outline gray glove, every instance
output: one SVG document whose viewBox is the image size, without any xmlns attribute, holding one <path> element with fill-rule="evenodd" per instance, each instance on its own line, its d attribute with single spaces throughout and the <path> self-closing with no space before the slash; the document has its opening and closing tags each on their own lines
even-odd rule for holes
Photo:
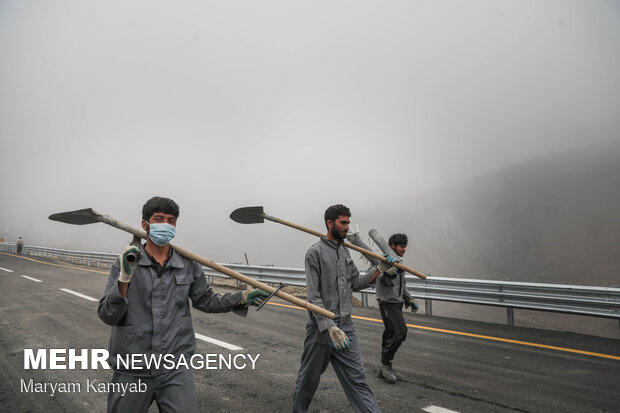
<svg viewBox="0 0 620 413">
<path fill-rule="evenodd" d="M 138 265 L 138 261 L 141 257 L 141 253 L 139 248 L 133 245 L 128 245 L 123 251 L 120 256 L 120 273 L 118 281 L 122 283 L 129 283 L 131 280 L 131 278 Z"/>
<path fill-rule="evenodd" d="M 242 299 L 239 304 L 244 305 L 253 305 L 257 306 L 263 303 L 268 296 L 270 295 L 266 292 L 258 289 L 252 289 L 248 290 L 244 290 L 242 294 Z"/>
<path fill-rule="evenodd" d="M 336 326 L 331 326 L 328 330 L 332 343 L 333 347 L 335 347 L 337 351 L 348 351 L 350 343 L 349 339 L 345 333 L 340 329 Z"/>
</svg>

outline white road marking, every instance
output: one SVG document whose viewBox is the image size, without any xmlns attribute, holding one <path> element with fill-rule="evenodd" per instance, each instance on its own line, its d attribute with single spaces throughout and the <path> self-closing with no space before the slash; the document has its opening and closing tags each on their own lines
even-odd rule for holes
<svg viewBox="0 0 620 413">
<path fill-rule="evenodd" d="M 230 350 L 242 350 L 243 348 L 225 342 L 209 337 L 196 333 L 195 334 L 196 338 L 222 347 L 226 348 Z"/>
<path fill-rule="evenodd" d="M 30 277 L 25 275 L 20 276 L 22 277 L 36 282 L 42 282 L 42 281 L 35 278 Z"/>
<path fill-rule="evenodd" d="M 0 271 L 1 270 L 8 272 L 15 272 L 12 270 L 0 267 Z"/>
<path fill-rule="evenodd" d="M 88 300 L 91 301 L 98 302 L 99 300 L 83 294 L 67 289 L 61 288 L 60 290 L 74 295 Z"/>
<path fill-rule="evenodd" d="M 444 408 L 432 405 L 431 405 L 421 410 L 431 413 L 458 413 L 458 412 Z"/>
</svg>

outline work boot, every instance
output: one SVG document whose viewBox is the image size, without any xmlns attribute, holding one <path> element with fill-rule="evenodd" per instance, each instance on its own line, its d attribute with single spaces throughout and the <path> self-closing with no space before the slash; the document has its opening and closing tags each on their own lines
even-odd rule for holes
<svg viewBox="0 0 620 413">
<path fill-rule="evenodd" d="M 381 365 L 377 370 L 377 375 L 375 375 L 379 378 L 384 378 L 387 382 L 392 383 L 392 384 L 397 382 L 397 378 L 393 371 L 391 366 L 387 366 L 382 364 Z"/>
<path fill-rule="evenodd" d="M 376 370 L 376 377 L 379 378 L 384 378 L 384 377 L 381 371 L 381 367 L 378 367 Z M 380 361 L 379 366 L 383 365 L 382 364 Z"/>
<path fill-rule="evenodd" d="M 397 380 L 398 381 L 402 381 L 403 379 L 402 375 L 399 373 L 393 370 L 392 370 Z"/>
</svg>

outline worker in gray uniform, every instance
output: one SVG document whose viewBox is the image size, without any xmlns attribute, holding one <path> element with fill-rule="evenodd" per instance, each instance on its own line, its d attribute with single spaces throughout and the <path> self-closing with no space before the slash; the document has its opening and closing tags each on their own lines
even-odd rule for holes
<svg viewBox="0 0 620 413">
<path fill-rule="evenodd" d="M 356 412 L 378 412 L 379 408 L 376 400 L 366 381 L 366 372 L 363 365 L 359 346 L 351 316 L 352 308 L 352 292 L 367 288 L 375 271 L 370 269 L 365 276 L 361 276 L 343 242 L 348 232 L 351 214 L 349 208 L 343 205 L 332 205 L 325 212 L 324 219 L 328 232 L 306 252 L 305 263 L 308 302 L 335 313 L 334 320 L 309 312 L 309 320 L 306 325 L 306 335 L 302 357 L 293 397 L 293 412 L 306 412 L 318 387 L 321 376 L 330 361 L 351 405 Z M 388 260 L 394 262 L 395 258 L 390 256 Z"/>
<path fill-rule="evenodd" d="M 388 268 L 381 267 L 382 273 L 376 280 L 376 295 L 384 325 L 384 330 L 382 338 L 381 365 L 377 371 L 377 377 L 382 378 L 391 383 L 395 383 L 401 378 L 399 374 L 393 371 L 392 364 L 395 354 L 406 338 L 408 329 L 402 311 L 403 304 L 407 307 L 411 307 L 411 312 L 417 312 L 418 306 L 407 290 L 404 272 L 392 266 Z M 394 234 L 389 238 L 388 243 L 392 249 L 399 257 L 403 257 L 406 251 L 408 240 L 406 234 Z"/>
<path fill-rule="evenodd" d="M 188 298 L 192 301 L 193 307 L 205 312 L 233 312 L 243 316 L 247 315 L 247 305 L 259 305 L 269 294 L 259 290 L 248 290 L 224 294 L 215 293 L 207 283 L 200 264 L 181 256 L 169 243 L 175 234 L 179 208 L 172 199 L 155 197 L 146 202 L 142 211 L 142 227 L 148 235 L 146 244 L 138 246 L 129 245 L 112 266 L 105 290 L 98 307 L 99 317 L 112 328 L 109 346 L 109 363 L 114 370 L 112 382 L 126 389 L 136 389 L 140 391 L 108 392 L 107 412 L 146 412 L 154 399 L 161 412 L 198 412 L 192 369 L 183 367 L 168 369 L 162 364 L 147 366 L 144 362 L 145 358 L 162 356 L 171 359 L 173 365 L 184 356 L 188 361 L 195 350 L 196 344 Z M 117 355 L 124 359 L 136 356 L 141 363 L 126 365 L 117 362 Z"/>
</svg>

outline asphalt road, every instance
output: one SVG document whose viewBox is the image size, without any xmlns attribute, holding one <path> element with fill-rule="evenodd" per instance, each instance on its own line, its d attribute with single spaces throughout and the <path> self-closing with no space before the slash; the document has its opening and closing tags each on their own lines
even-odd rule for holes
<svg viewBox="0 0 620 413">
<path fill-rule="evenodd" d="M 389 384 L 373 375 L 379 359 L 382 326 L 378 309 L 355 307 L 354 320 L 370 385 L 383 412 L 613 412 L 620 412 L 620 340 L 578 334 L 523 328 L 406 313 L 410 334 L 397 354 L 394 366 L 405 377 L 401 383 Z M 111 371 L 103 369 L 24 369 L 24 349 L 106 349 L 111 329 L 97 317 L 97 303 L 107 280 L 106 271 L 54 262 L 45 259 L 0 253 L 0 410 L 15 412 L 105 412 L 106 393 L 88 391 L 87 382 L 106 383 L 111 377 Z M 197 353 L 227 356 L 241 354 L 248 363 L 245 369 L 201 369 L 194 371 L 200 410 L 207 412 L 290 412 L 293 390 L 302 350 L 307 312 L 277 299 L 258 312 L 250 310 L 247 319 L 231 314 L 209 314 L 193 311 L 195 333 L 243 348 L 236 350 L 198 339 Z M 352 412 L 332 368 L 328 366 L 311 406 L 311 412 Z M 31 379 L 36 383 L 80 383 L 80 391 L 58 393 L 25 391 L 24 384 Z M 258 358 L 255 369 L 249 368 L 248 354 Z M 85 296 L 78 296 L 61 289 L 67 289 Z"/>
</svg>

